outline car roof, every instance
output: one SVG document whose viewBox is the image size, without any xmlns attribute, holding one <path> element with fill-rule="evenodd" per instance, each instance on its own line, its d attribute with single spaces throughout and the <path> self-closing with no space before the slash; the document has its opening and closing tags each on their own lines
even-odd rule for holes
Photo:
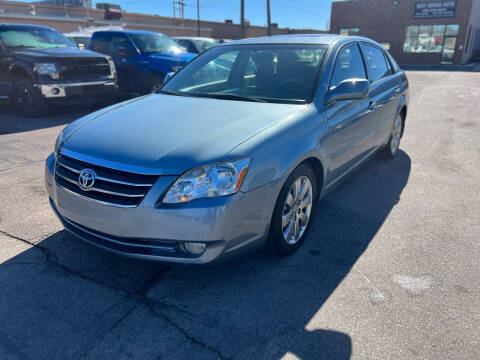
<svg viewBox="0 0 480 360">
<path fill-rule="evenodd" d="M 22 29 L 28 29 L 39 28 L 53 30 L 57 31 L 51 27 L 39 25 L 29 24 L 14 24 L 4 23 L 0 23 L 0 29 L 4 27 Z"/>
<path fill-rule="evenodd" d="M 345 36 L 333 34 L 290 34 L 288 35 L 281 35 L 269 36 L 254 38 L 250 38 L 238 40 L 234 40 L 221 44 L 220 46 L 260 44 L 308 44 L 331 45 L 337 42 L 362 41 L 378 44 L 374 41 L 367 38 L 356 36 Z"/>
<path fill-rule="evenodd" d="M 102 31 L 98 31 L 94 32 L 94 34 L 99 33 L 116 33 L 135 34 L 155 34 L 167 36 L 163 34 L 164 33 L 150 31 L 138 30 L 100 30 Z"/>
<path fill-rule="evenodd" d="M 178 39 L 195 40 L 202 40 L 213 41 L 217 41 L 216 39 L 207 37 L 197 37 L 179 36 L 174 36 L 176 37 L 172 37 L 172 39 Z"/>
<path fill-rule="evenodd" d="M 69 33 L 65 33 L 62 35 L 73 37 L 90 37 L 93 35 L 81 32 L 71 32 Z"/>
</svg>

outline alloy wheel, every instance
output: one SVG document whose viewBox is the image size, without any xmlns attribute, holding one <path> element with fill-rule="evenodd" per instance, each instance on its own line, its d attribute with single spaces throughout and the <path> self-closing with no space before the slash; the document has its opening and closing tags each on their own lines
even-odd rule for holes
<svg viewBox="0 0 480 360">
<path fill-rule="evenodd" d="M 19 92 L 17 96 L 17 104 L 23 113 L 30 113 L 30 112 L 33 107 L 33 101 L 32 96 L 27 88 L 23 87 L 21 87 Z"/>
<path fill-rule="evenodd" d="M 290 245 L 297 243 L 300 240 L 306 229 L 310 218 L 313 201 L 313 193 L 311 181 L 308 176 L 301 176 L 294 181 L 287 195 L 282 214 L 282 231 L 284 240 Z"/>
<path fill-rule="evenodd" d="M 392 154 L 396 153 L 398 149 L 400 141 L 402 129 L 402 120 L 400 115 L 397 115 L 397 116 L 394 121 L 394 124 L 391 137 L 390 146 L 390 150 Z"/>
</svg>

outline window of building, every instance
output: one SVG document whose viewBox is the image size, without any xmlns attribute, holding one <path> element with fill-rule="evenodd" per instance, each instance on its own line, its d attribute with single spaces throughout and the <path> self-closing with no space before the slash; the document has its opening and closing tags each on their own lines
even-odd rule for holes
<svg viewBox="0 0 480 360">
<path fill-rule="evenodd" d="M 367 67 L 368 74 L 371 81 L 375 81 L 387 76 L 391 73 L 390 66 L 388 65 L 383 53 L 380 49 L 372 46 L 361 44 L 362 52 L 363 52 Z"/>
<path fill-rule="evenodd" d="M 409 53 L 441 53 L 443 49 L 445 36 L 452 36 L 456 37 L 458 35 L 459 25 L 423 25 L 407 26 L 406 35 L 404 46 L 404 52 Z"/>
<path fill-rule="evenodd" d="M 360 31 L 360 29 L 358 28 L 344 28 L 340 29 L 340 35 L 347 36 L 358 36 Z"/>
<path fill-rule="evenodd" d="M 358 79 L 365 79 L 367 78 L 365 70 L 360 51 L 357 44 L 349 45 L 343 48 L 336 58 L 335 65 L 330 84 L 330 88 L 336 86 L 343 81 L 347 79 L 357 78 Z"/>
</svg>

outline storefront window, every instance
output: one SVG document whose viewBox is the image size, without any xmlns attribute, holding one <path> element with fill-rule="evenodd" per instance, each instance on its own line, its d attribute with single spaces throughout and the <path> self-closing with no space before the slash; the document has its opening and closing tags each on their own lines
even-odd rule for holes
<svg viewBox="0 0 480 360">
<path fill-rule="evenodd" d="M 347 36 L 358 36 L 360 31 L 360 29 L 358 28 L 344 28 L 340 29 L 340 35 Z"/>
<path fill-rule="evenodd" d="M 459 25 L 447 25 L 447 28 L 446 35 L 458 35 L 459 27 Z"/>
<path fill-rule="evenodd" d="M 440 53 L 442 52 L 445 40 L 445 36 L 458 36 L 459 25 L 420 25 L 418 26 L 408 26 L 406 32 L 406 37 L 404 45 L 404 52 L 409 53 Z"/>
</svg>

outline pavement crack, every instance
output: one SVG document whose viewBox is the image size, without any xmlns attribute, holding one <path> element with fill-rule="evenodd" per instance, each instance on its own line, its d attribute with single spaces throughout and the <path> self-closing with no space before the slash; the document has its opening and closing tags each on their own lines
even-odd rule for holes
<svg viewBox="0 0 480 360">
<path fill-rule="evenodd" d="M 159 271 L 153 274 L 150 278 L 146 280 L 140 288 L 140 289 L 135 292 L 133 293 L 143 298 L 146 298 L 146 296 L 150 290 L 165 274 L 171 270 L 171 266 L 166 266 Z"/>
<path fill-rule="evenodd" d="M 61 263 L 56 255 L 49 249 L 37 243 L 19 237 L 8 233 L 4 231 L 0 230 L 0 234 L 2 234 L 13 239 L 20 241 L 42 252 L 46 257 L 45 263 L 48 263 L 60 268 L 66 272 L 70 274 L 74 275 L 82 279 L 113 290 L 120 291 L 127 294 L 131 294 L 131 292 L 121 287 L 106 283 L 95 278 L 87 276 L 81 272 L 75 270 Z"/>
<path fill-rule="evenodd" d="M 154 315 L 164 320 L 171 326 L 181 333 L 186 339 L 196 345 L 217 355 L 221 360 L 227 360 L 231 359 L 215 348 L 203 342 L 195 337 L 191 335 L 178 324 L 169 317 L 163 313 L 159 312 L 155 309 L 155 301 L 149 298 L 145 298 L 145 303 L 146 305 Z"/>
<path fill-rule="evenodd" d="M 122 292 L 127 295 L 141 298 L 146 306 L 152 314 L 162 319 L 183 335 L 185 339 L 198 346 L 213 353 L 223 360 L 231 359 L 215 348 L 205 343 L 191 335 L 176 322 L 166 315 L 156 310 L 155 305 L 169 307 L 177 311 L 187 313 L 187 312 L 177 306 L 152 299 L 147 296 L 152 287 L 162 279 L 165 274 L 171 270 L 171 266 L 166 266 L 146 280 L 138 290 L 133 291 L 101 281 L 95 278 L 87 276 L 83 273 L 75 270 L 61 263 L 56 255 L 49 249 L 39 244 L 8 233 L 4 231 L 0 230 L 0 234 L 24 243 L 42 252 L 46 258 L 45 262 L 53 265 L 68 273 L 90 282 L 113 290 Z"/>
</svg>

